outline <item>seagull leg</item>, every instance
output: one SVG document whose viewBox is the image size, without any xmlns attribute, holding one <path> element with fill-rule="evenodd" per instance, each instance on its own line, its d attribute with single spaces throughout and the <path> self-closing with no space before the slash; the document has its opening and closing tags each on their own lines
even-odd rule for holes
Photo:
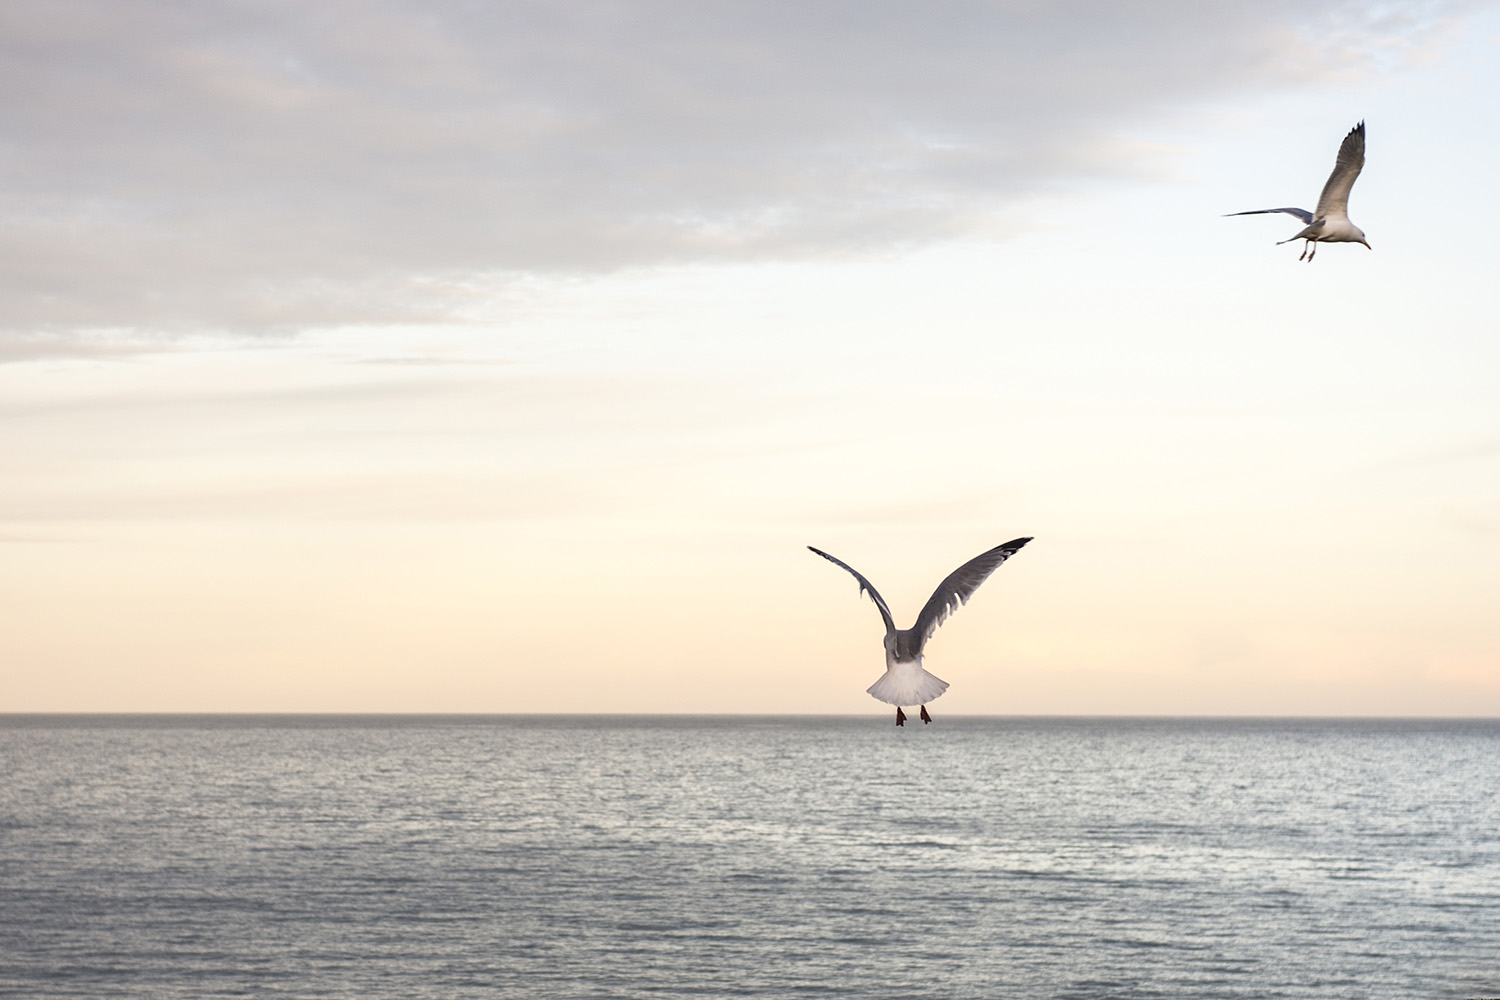
<svg viewBox="0 0 1500 1000">
<path fill-rule="evenodd" d="M 1310 251 L 1307 258 L 1308 262 L 1311 262 L 1315 256 L 1316 253 L 1317 241 L 1309 241 L 1309 245 Z"/>
<path fill-rule="evenodd" d="M 1304 248 L 1301 255 L 1299 257 L 1299 261 L 1307 259 L 1308 249 L 1312 244 L 1312 240 L 1307 240 L 1304 244 Z"/>
<path fill-rule="evenodd" d="M 924 705 L 920 709 L 920 717 L 924 724 L 929 724 L 932 720 Z"/>
<path fill-rule="evenodd" d="M 896 725 L 903 728 L 906 718 L 900 706 L 898 706 L 896 716 Z"/>
</svg>

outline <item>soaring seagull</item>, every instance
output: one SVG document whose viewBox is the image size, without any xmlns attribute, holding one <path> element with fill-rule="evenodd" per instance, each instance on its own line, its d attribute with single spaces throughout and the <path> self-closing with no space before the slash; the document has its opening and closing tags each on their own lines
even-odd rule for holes
<svg viewBox="0 0 1500 1000">
<path fill-rule="evenodd" d="M 923 724 L 932 722 L 924 704 L 944 693 L 950 685 L 922 668 L 922 655 L 926 641 L 958 606 L 966 603 L 978 588 L 1004 561 L 1030 541 L 1032 537 L 1023 537 L 1004 543 L 966 562 L 940 583 L 921 611 L 911 629 L 900 630 L 896 628 L 887 603 L 865 577 L 840 559 L 809 545 L 811 551 L 849 572 L 858 581 L 861 594 L 868 593 L 880 612 L 885 626 L 886 673 L 867 690 L 875 699 L 897 706 L 896 726 L 904 726 L 906 718 L 901 706 L 918 704 Z"/>
<path fill-rule="evenodd" d="M 1357 242 L 1370 248 L 1363 232 L 1348 219 L 1347 206 L 1350 191 L 1365 162 L 1365 125 L 1362 120 L 1347 134 L 1340 147 L 1335 166 L 1320 195 L 1315 214 L 1300 208 L 1287 207 L 1229 213 L 1233 216 L 1254 214 L 1283 213 L 1298 217 L 1306 227 L 1294 236 L 1276 245 L 1303 238 L 1306 242 L 1299 260 L 1311 261 L 1315 256 L 1317 244 L 1323 242 Z"/>
</svg>

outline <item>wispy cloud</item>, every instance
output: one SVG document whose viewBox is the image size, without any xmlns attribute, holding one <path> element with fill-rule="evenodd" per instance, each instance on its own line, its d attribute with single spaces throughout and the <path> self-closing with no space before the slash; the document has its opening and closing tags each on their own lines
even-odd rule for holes
<svg viewBox="0 0 1500 1000">
<path fill-rule="evenodd" d="M 161 344 L 134 338 L 96 335 L 85 339 L 71 336 L 62 331 L 54 330 L 38 333 L 9 331 L 7 335 L 0 335 L 0 364 L 28 361 L 44 358 L 68 357 L 83 358 L 115 358 L 149 353 L 162 348 Z"/>
<path fill-rule="evenodd" d="M 1142 155 L 1117 133 L 1134 114 L 1211 94 L 1303 83 L 1414 50 L 1441 28 L 1452 5 L 1376 6 L 1345 0 L 1205 4 L 1187 0 L 1073 0 L 1050 4 L 640 0 L 629 3 L 332 1 L 318 4 L 233 0 L 20 0 L 0 10 L 0 328 L 12 331 L 267 329 L 326 324 L 427 321 L 464 317 L 497 274 L 592 271 L 672 261 L 840 253 L 938 240 L 991 224 L 1010 201 L 1075 177 L 1135 170 Z"/>
</svg>

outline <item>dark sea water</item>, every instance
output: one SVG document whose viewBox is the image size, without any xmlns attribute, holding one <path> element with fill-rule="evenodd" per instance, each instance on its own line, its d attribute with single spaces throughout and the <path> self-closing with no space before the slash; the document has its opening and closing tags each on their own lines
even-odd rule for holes
<svg viewBox="0 0 1500 1000">
<path fill-rule="evenodd" d="M 1436 721 L 959 719 L 901 730 L 878 718 L 10 717 L 0 718 L 0 995 L 32 997 L 1090 997 L 1500 997 L 1500 722 Z"/>
</svg>

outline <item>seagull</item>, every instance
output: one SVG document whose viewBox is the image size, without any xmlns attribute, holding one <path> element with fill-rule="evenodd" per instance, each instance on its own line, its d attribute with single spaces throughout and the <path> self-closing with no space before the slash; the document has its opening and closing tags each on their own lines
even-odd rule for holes
<svg viewBox="0 0 1500 1000">
<path fill-rule="evenodd" d="M 1274 213 L 1285 213 L 1299 218 L 1307 227 L 1288 240 L 1280 241 L 1278 245 L 1298 239 L 1306 240 L 1300 260 L 1310 261 L 1315 257 L 1317 243 L 1323 242 L 1357 242 L 1370 248 L 1364 233 L 1349 220 L 1347 210 L 1349 193 L 1364 164 L 1365 154 L 1365 125 L 1362 120 L 1347 134 L 1340 147 L 1335 166 L 1320 195 L 1315 214 L 1300 208 L 1287 207 L 1231 213 L 1231 216 Z"/>
<path fill-rule="evenodd" d="M 812 546 L 807 548 L 853 575 L 859 583 L 861 594 L 868 593 L 880 612 L 885 626 L 886 673 L 867 690 L 877 700 L 896 706 L 896 726 L 904 726 L 906 718 L 901 706 L 918 704 L 923 724 L 932 722 L 924 704 L 942 695 L 950 685 L 922 668 L 922 654 L 926 641 L 958 606 L 966 603 L 978 588 L 1004 561 L 1030 541 L 1032 537 L 1023 537 L 1004 543 L 966 562 L 940 583 L 921 611 L 911 629 L 897 630 L 886 602 L 864 576 L 839 559 Z"/>
</svg>

